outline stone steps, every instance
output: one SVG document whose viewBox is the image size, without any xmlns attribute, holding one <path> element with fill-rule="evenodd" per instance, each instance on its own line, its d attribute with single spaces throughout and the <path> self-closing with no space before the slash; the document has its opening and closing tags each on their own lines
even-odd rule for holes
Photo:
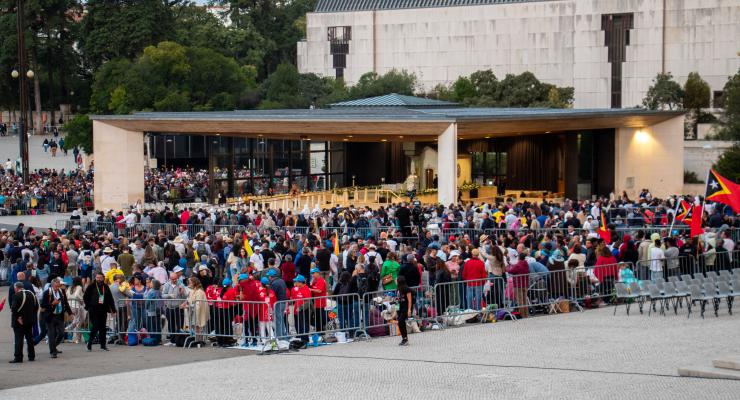
<svg viewBox="0 0 740 400">
<path fill-rule="evenodd" d="M 713 366 L 717 368 L 736 370 L 740 371 L 740 356 L 731 357 L 722 359 L 713 360 Z"/>
<path fill-rule="evenodd" d="M 678 369 L 678 375 L 686 377 L 691 377 L 717 379 L 740 380 L 740 356 L 727 357 L 729 358 L 717 359 L 712 361 L 712 366 L 700 366 L 681 368 Z"/>
</svg>

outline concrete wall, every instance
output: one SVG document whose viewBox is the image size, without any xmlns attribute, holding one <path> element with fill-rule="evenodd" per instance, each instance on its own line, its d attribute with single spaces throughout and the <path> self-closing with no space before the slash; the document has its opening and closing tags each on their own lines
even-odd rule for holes
<svg viewBox="0 0 740 400">
<path fill-rule="evenodd" d="M 298 43 L 298 67 L 301 72 L 312 72 L 326 76 L 334 76 L 326 28 L 333 26 L 352 26 L 345 81 L 355 83 L 362 74 L 374 70 L 383 73 L 395 68 L 416 73 L 423 90 L 429 90 L 439 83 L 450 83 L 462 75 L 490 67 L 500 79 L 507 73 L 533 72 L 539 79 L 553 84 L 575 87 L 575 107 L 609 107 L 610 71 L 601 23 L 601 14 L 634 12 L 634 24 L 623 69 L 623 107 L 639 105 L 652 79 L 662 68 L 664 46 L 666 72 L 671 72 L 682 85 L 690 72 L 698 71 L 714 90 L 721 90 L 729 75 L 735 74 L 740 66 L 737 43 L 740 36 L 740 0 L 666 0 L 665 24 L 663 20 L 663 0 L 564 0 L 513 4 L 376 11 L 333 13 L 310 13 L 307 17 L 307 40 Z M 663 25 L 666 25 L 666 39 L 663 47 Z"/>
<path fill-rule="evenodd" d="M 694 141 L 685 141 L 684 146 L 684 170 L 696 172 L 698 178 L 702 180 L 706 180 L 707 172 L 718 159 L 726 149 L 732 147 L 733 143 L 730 141 L 716 141 L 696 140 Z"/>
<path fill-rule="evenodd" d="M 118 210 L 139 200 L 144 201 L 144 137 L 142 132 L 127 131 L 99 121 L 93 121 L 93 146 L 95 157 L 94 193 L 95 209 L 99 210 L 108 209 Z"/>
<path fill-rule="evenodd" d="M 634 198 L 642 188 L 648 188 L 653 195 L 664 198 L 672 194 L 681 193 L 683 189 L 684 151 L 683 131 L 684 116 L 679 116 L 655 125 L 641 129 L 635 128 L 626 128 L 618 129 L 615 136 L 615 194 L 626 190 L 630 197 Z"/>
</svg>

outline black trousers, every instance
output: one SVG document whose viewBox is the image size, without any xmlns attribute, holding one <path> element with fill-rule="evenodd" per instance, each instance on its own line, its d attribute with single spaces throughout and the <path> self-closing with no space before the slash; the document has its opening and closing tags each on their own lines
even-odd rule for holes
<svg viewBox="0 0 740 400">
<path fill-rule="evenodd" d="M 47 327 L 48 343 L 50 354 L 54 354 L 57 353 L 57 345 L 63 340 L 64 336 L 64 314 L 55 314 L 50 316 L 46 323 Z"/>
<path fill-rule="evenodd" d="M 407 310 L 399 310 L 398 313 L 397 322 L 398 320 L 398 326 L 402 339 L 406 340 L 408 337 L 407 326 L 406 322 L 408 318 Z"/>
<path fill-rule="evenodd" d="M 107 313 L 93 312 L 90 315 L 91 326 L 92 325 L 89 335 L 89 340 L 87 346 L 89 350 L 92 346 L 92 342 L 93 338 L 97 335 L 101 348 L 106 348 L 106 327 Z"/>
<path fill-rule="evenodd" d="M 24 338 L 27 344 L 27 348 L 28 356 L 29 360 L 35 358 L 34 339 L 32 332 L 32 324 L 28 323 L 23 324 L 25 325 L 17 326 L 13 326 L 15 344 L 14 355 L 15 360 L 19 360 L 19 361 L 23 359 L 23 346 Z"/>
</svg>

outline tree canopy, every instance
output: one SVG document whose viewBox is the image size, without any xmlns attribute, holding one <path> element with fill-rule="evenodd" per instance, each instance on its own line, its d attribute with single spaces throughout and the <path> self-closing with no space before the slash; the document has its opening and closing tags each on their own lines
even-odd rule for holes
<svg viewBox="0 0 740 400">
<path fill-rule="evenodd" d="M 468 76 L 461 76 L 449 86 L 439 85 L 428 95 L 439 99 L 456 101 L 462 104 L 470 106 L 489 107 L 536 107 L 567 108 L 572 106 L 575 90 L 571 87 L 560 87 L 539 81 L 531 72 L 524 72 L 520 74 L 507 74 L 503 80 L 499 80 L 491 69 L 477 71 Z"/>
<path fill-rule="evenodd" d="M 171 111 L 185 111 L 230 110 L 236 108 L 249 90 L 256 88 L 255 71 L 248 66 L 239 66 L 236 61 L 210 49 L 195 47 L 185 47 L 173 42 L 162 42 L 155 46 L 150 46 L 144 49 L 143 54 L 133 62 L 126 59 L 117 59 L 104 64 L 96 75 L 92 89 L 91 108 L 95 113 L 127 113 L 138 110 Z"/>
<path fill-rule="evenodd" d="M 678 83 L 674 81 L 671 73 L 660 73 L 653 79 L 653 83 L 648 89 L 646 96 L 643 100 L 643 106 L 649 109 L 654 110 L 667 109 L 672 110 L 681 108 L 684 95 L 684 91 Z"/>
</svg>

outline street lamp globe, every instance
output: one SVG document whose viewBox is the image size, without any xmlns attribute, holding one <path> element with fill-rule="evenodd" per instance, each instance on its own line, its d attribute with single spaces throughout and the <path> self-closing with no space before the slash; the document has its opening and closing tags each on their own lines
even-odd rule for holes
<svg viewBox="0 0 740 400">
<path fill-rule="evenodd" d="M 28 70 L 26 74 L 26 75 L 29 79 L 33 79 L 34 78 L 34 74 L 33 70 Z"/>
<path fill-rule="evenodd" d="M 16 69 L 13 69 L 11 73 L 11 77 L 15 79 L 17 79 L 18 78 L 20 74 L 19 73 Z"/>
</svg>

